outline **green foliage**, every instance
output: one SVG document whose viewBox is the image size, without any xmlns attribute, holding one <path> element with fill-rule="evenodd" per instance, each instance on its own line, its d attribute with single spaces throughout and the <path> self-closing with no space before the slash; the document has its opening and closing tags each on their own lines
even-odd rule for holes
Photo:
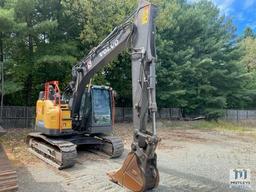
<svg viewBox="0 0 256 192">
<path fill-rule="evenodd" d="M 249 37 L 254 38 L 255 36 L 254 32 L 253 31 L 250 27 L 248 27 L 244 30 L 244 34 L 243 37 L 245 38 Z"/>
<path fill-rule="evenodd" d="M 240 45 L 243 52 L 244 50 L 244 54 L 241 61 L 242 65 L 244 65 L 249 73 L 256 70 L 256 39 L 255 39 L 251 36 L 247 36 L 247 37 L 243 39 L 240 43 Z"/>
<path fill-rule="evenodd" d="M 6 70 L 6 78 L 13 81 L 10 83 L 6 83 L 6 88 L 11 91 L 5 91 L 8 96 L 6 103 L 14 105 L 34 105 L 38 95 L 38 91 L 42 89 L 42 84 L 49 80 L 59 80 L 65 85 L 70 79 L 70 73 L 72 66 L 77 60 L 77 58 L 81 57 L 80 45 L 78 40 L 80 33 L 70 35 L 69 31 L 74 29 L 68 27 L 72 21 L 67 19 L 64 7 L 59 0 L 21 0 L 17 1 L 11 0 L 7 0 L 1 9 L 5 9 L 8 11 L 2 12 L 1 10 L 0 18 L 10 18 L 4 22 L 14 28 L 9 27 L 10 30 L 6 31 L 8 28 L 3 25 L 5 30 L 5 37 L 3 40 L 5 57 L 8 64 L 8 70 Z M 18 92 L 14 93 L 10 90 L 15 90 Z M 72 22 L 77 23 L 73 19 Z M 9 20 L 14 22 L 12 24 Z"/>
<path fill-rule="evenodd" d="M 81 40 L 86 44 L 93 46 L 95 46 L 101 41 L 112 31 L 114 27 L 120 24 L 131 12 L 133 8 L 137 1 L 133 0 L 128 2 L 129 1 L 117 0 L 107 0 L 99 2 L 98 0 L 85 0 L 81 1 L 81 5 L 84 13 L 85 13 L 84 17 L 86 18 L 83 29 L 80 35 Z M 93 47 L 88 47 L 91 48 Z"/>
<path fill-rule="evenodd" d="M 87 52 L 94 47 L 101 41 L 112 31 L 114 27 L 118 25 L 133 11 L 136 6 L 137 1 L 133 0 L 124 2 L 123 0 L 111 0 L 101 1 L 101 3 L 97 0 L 87 0 L 81 2 L 82 11 L 85 13 L 84 18 L 86 18 L 83 29 L 80 35 L 80 38 L 86 48 L 86 52 Z M 123 53 L 93 78 L 93 84 L 106 84 L 110 86 L 117 91 L 118 95 L 117 100 L 118 105 L 125 106 L 132 106 L 131 69 L 131 64 L 130 55 L 127 53 Z"/>
<path fill-rule="evenodd" d="M 199 113 L 208 114 L 212 116 L 208 109 L 217 113 L 215 108 L 222 109 L 228 107 L 233 107 L 234 102 L 236 107 L 241 106 L 237 99 L 243 100 L 241 93 L 245 84 L 244 75 L 246 73 L 239 63 L 241 55 L 238 48 L 234 43 L 234 28 L 230 20 L 220 15 L 218 8 L 213 5 L 213 3 L 206 1 L 202 1 L 189 5 L 182 1 L 173 1 L 164 1 L 158 22 L 158 52 L 160 65 L 158 68 L 158 102 L 160 106 L 166 106 L 183 107 L 186 114 L 195 113 Z M 171 11 L 171 17 L 169 16 Z"/>
<path fill-rule="evenodd" d="M 15 82 L 11 81 L 7 80 L 9 81 L 5 81 L 4 94 L 8 95 L 9 94 L 15 93 L 21 90 L 22 90 L 22 85 L 21 87 L 20 83 Z"/>
<path fill-rule="evenodd" d="M 219 108 L 207 108 L 205 111 L 206 120 L 213 121 L 211 120 L 217 121 L 221 116 L 222 118 L 224 114 L 224 110 L 223 110 Z"/>
<path fill-rule="evenodd" d="M 239 41 L 240 50 L 243 54 L 242 59 L 241 57 L 240 65 L 248 72 L 246 85 L 245 86 L 246 90 L 245 93 L 247 96 L 247 103 L 246 103 L 249 108 L 251 108 L 255 107 L 256 103 L 256 59 L 255 55 L 256 47 L 256 42 L 255 35 L 251 29 L 247 28 L 244 33 L 243 38 Z"/>
<path fill-rule="evenodd" d="M 14 24 L 14 11 L 13 9 L 9 9 L 1 8 L 0 6 L 0 32 L 4 32 L 9 31 L 13 28 Z"/>
<path fill-rule="evenodd" d="M 224 121 L 218 120 L 220 121 L 197 121 L 191 122 L 191 124 L 190 126 L 195 129 L 207 129 L 221 131 L 226 131 L 239 132 L 241 133 L 250 131 L 251 132 L 255 134 L 255 132 L 253 129 L 254 126 L 249 125 L 249 123 L 245 124 L 236 122 L 230 122 Z"/>
</svg>

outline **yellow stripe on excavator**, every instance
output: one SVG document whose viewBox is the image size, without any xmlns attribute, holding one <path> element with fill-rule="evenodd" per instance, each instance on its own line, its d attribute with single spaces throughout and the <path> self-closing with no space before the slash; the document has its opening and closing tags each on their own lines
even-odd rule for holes
<svg viewBox="0 0 256 192">
<path fill-rule="evenodd" d="M 142 16 L 141 19 L 142 17 L 141 21 L 142 25 L 144 25 L 148 23 L 149 19 L 149 15 L 150 11 L 149 13 L 150 9 L 150 5 L 148 5 L 144 7 L 142 12 Z"/>
</svg>

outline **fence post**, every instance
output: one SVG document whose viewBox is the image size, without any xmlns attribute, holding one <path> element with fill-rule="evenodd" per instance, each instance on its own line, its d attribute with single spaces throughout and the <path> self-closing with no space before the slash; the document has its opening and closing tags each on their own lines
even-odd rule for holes
<svg viewBox="0 0 256 192">
<path fill-rule="evenodd" d="M 126 121 L 125 120 L 125 109 L 126 108 L 122 107 L 122 122 Z"/>
<path fill-rule="evenodd" d="M 236 109 L 237 113 L 237 123 L 239 120 L 239 111 L 237 110 Z"/>
<path fill-rule="evenodd" d="M 29 110 L 28 109 L 30 108 L 26 107 L 26 127 L 24 128 L 31 128 L 29 126 L 29 121 L 30 123 L 29 119 L 30 120 L 28 114 Z"/>
<path fill-rule="evenodd" d="M 27 124 L 27 120 L 26 115 L 27 117 L 26 112 L 26 108 L 25 106 L 23 110 L 24 112 L 24 116 L 23 117 L 25 121 L 25 123 L 24 128 L 25 128 Z"/>
</svg>

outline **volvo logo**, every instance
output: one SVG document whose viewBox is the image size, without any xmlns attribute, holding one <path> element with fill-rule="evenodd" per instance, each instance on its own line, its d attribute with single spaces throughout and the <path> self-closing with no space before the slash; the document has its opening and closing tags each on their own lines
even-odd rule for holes
<svg viewBox="0 0 256 192">
<path fill-rule="evenodd" d="M 116 47 L 117 47 L 118 43 L 119 45 L 119 40 L 118 39 L 114 41 L 115 42 L 110 44 L 110 45 L 103 49 L 104 50 L 99 53 L 100 57 L 102 57 L 111 51 Z"/>
</svg>

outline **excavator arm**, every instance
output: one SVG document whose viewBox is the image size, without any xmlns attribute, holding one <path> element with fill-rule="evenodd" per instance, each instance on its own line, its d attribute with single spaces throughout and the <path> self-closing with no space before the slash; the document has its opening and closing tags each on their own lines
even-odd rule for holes
<svg viewBox="0 0 256 192">
<path fill-rule="evenodd" d="M 133 104 L 133 116 L 134 136 L 132 145 L 132 149 L 125 161 L 121 169 L 116 172 L 108 173 L 112 181 L 128 188 L 134 191 L 143 191 L 157 187 L 159 180 L 159 175 L 156 163 L 156 157 L 155 150 L 159 141 L 156 132 L 156 123 L 155 116 L 157 109 L 155 93 L 155 85 L 156 81 L 155 70 L 156 57 L 155 44 L 155 27 L 154 22 L 157 12 L 156 6 L 144 0 L 140 0 L 137 10 L 122 24 L 114 29 L 97 47 L 91 50 L 89 54 L 73 67 L 72 72 L 72 80 L 66 90 L 72 94 L 70 101 L 72 112 L 72 118 L 76 118 L 79 113 L 82 96 L 85 88 L 94 74 L 111 61 L 120 53 L 130 47 L 132 54 L 132 82 Z M 149 114 L 152 125 L 151 129 L 147 129 L 148 120 Z"/>
<path fill-rule="evenodd" d="M 72 68 L 72 80 L 69 85 L 64 92 L 72 92 L 72 97 L 70 101 L 70 105 L 72 110 L 72 116 L 75 117 L 79 112 L 82 97 L 84 90 L 86 86 L 90 80 L 102 67 L 106 65 L 111 61 L 126 48 L 129 47 L 132 33 L 133 35 L 134 25 L 130 22 L 130 18 L 123 24 L 115 28 L 97 47 L 91 50 L 89 54 Z"/>
</svg>

